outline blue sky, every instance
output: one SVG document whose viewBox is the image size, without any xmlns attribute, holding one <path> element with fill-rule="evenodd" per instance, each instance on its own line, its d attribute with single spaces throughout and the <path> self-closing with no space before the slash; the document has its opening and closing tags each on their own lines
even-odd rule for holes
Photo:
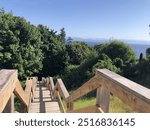
<svg viewBox="0 0 150 130">
<path fill-rule="evenodd" d="M 110 38 L 114 37 L 116 39 L 125 39 L 146 40 L 150 40 L 150 36 L 149 34 L 150 30 L 149 26 L 150 22 L 150 0 L 0 0 L 0 8 L 4 8 L 7 12 L 8 11 L 12 10 L 13 14 L 18 16 L 22 16 L 35 25 L 41 24 L 46 25 L 52 29 L 59 31 L 63 27 L 64 27 L 68 36 L 74 37 L 89 38 Z"/>
</svg>

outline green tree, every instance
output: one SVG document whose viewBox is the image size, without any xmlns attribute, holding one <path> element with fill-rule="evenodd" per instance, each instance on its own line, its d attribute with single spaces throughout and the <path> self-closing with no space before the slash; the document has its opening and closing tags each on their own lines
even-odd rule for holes
<svg viewBox="0 0 150 130">
<path fill-rule="evenodd" d="M 113 61 L 113 65 L 117 66 L 116 67 L 121 69 L 123 67 L 123 63 L 122 59 L 118 58 L 115 58 Z"/>
<path fill-rule="evenodd" d="M 141 64 L 143 59 L 143 53 L 140 53 L 139 60 L 140 65 Z"/>
<path fill-rule="evenodd" d="M 65 44 L 66 39 L 65 41 L 66 33 L 64 28 L 63 28 L 61 29 L 60 30 L 60 34 L 59 34 L 61 42 L 64 44 Z"/>
<path fill-rule="evenodd" d="M 66 51 L 65 42 L 65 34 L 64 29 L 62 29 L 60 34 L 57 34 L 57 32 L 53 30 L 51 30 L 47 27 L 42 25 L 39 25 L 38 28 L 41 34 L 43 44 L 41 48 L 44 56 L 43 64 L 43 68 L 41 72 L 41 76 L 45 76 L 45 77 L 50 75 L 52 76 L 60 74 L 66 67 L 68 64 L 68 56 Z"/>
<path fill-rule="evenodd" d="M 113 65 L 113 63 L 111 59 L 105 54 L 102 54 L 99 59 L 97 63 L 94 65 L 92 69 L 93 69 L 93 71 L 94 73 L 96 69 L 104 69 L 105 68 L 115 72 L 118 72 L 119 71 L 115 65 Z"/>
<path fill-rule="evenodd" d="M 92 71 L 93 64 L 94 66 L 97 62 L 99 58 L 97 54 L 96 53 L 92 53 L 89 58 L 85 60 L 79 65 L 69 65 L 69 69 L 68 67 L 66 71 L 68 72 L 63 73 L 61 77 L 63 80 L 65 84 L 68 89 L 73 89 L 80 86 L 94 75 Z"/>
<path fill-rule="evenodd" d="M 105 47 L 106 48 L 108 45 L 108 43 L 99 43 L 98 45 L 97 43 L 94 47 L 95 50 L 100 54 L 102 54 Z"/>
<path fill-rule="evenodd" d="M 26 76 L 30 76 L 34 74 L 39 72 L 42 68 L 42 62 L 43 58 L 42 53 L 40 48 L 41 46 L 41 37 L 39 32 L 36 28 L 36 27 L 32 25 L 23 18 L 19 17 L 15 17 L 12 13 L 4 13 L 6 12 L 2 10 L 1 12 L 0 10 L 0 68 L 13 69 L 18 69 L 19 74 L 20 78 L 24 79 Z"/>
<path fill-rule="evenodd" d="M 94 50 L 85 43 L 83 42 L 71 42 L 71 43 L 66 45 L 66 47 L 69 57 L 69 62 L 70 64 L 79 65 L 83 62 L 84 62 L 84 60 L 88 59 L 91 54 L 92 53 L 96 53 Z"/>
<path fill-rule="evenodd" d="M 123 64 L 134 63 L 136 60 L 136 56 L 133 50 L 129 45 L 124 43 L 125 42 L 119 41 L 113 40 L 115 41 L 110 41 L 110 43 L 105 45 L 104 47 L 101 51 L 101 53 L 104 53 L 113 60 L 117 58 L 118 58 L 122 59 L 123 63 Z"/>
<path fill-rule="evenodd" d="M 73 40 L 71 37 L 68 37 L 66 41 L 67 44 L 69 44 L 74 41 Z"/>
<path fill-rule="evenodd" d="M 147 48 L 146 51 L 146 56 L 150 56 L 150 48 Z"/>
</svg>

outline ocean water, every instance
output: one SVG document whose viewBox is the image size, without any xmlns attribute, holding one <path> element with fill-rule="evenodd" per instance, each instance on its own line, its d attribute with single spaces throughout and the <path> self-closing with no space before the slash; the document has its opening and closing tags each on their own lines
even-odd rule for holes
<svg viewBox="0 0 150 130">
<path fill-rule="evenodd" d="M 133 49 L 135 53 L 137 58 L 139 58 L 141 52 L 142 54 L 143 52 L 144 57 L 146 54 L 146 49 L 150 47 L 150 41 L 131 40 L 120 39 L 120 41 L 124 41 L 123 42 L 130 45 Z M 88 45 L 93 46 L 97 44 L 102 44 L 110 41 L 108 40 L 110 39 L 88 39 L 78 38 L 74 38 L 73 37 L 74 41 L 82 41 L 87 43 Z"/>
<path fill-rule="evenodd" d="M 150 41 L 140 41 L 126 40 L 122 40 L 123 42 L 130 45 L 134 51 L 136 55 L 137 59 L 138 57 L 139 59 L 140 53 L 143 53 L 143 56 L 147 55 L 146 54 L 146 49 L 149 48 L 150 48 Z M 89 45 L 93 46 L 97 44 L 102 44 L 106 42 L 108 42 L 103 40 L 99 42 L 93 42 L 89 41 L 91 42 L 87 41 L 86 41 Z"/>
<path fill-rule="evenodd" d="M 139 58 L 141 52 L 142 54 L 143 52 L 144 57 L 146 54 L 146 49 L 149 48 L 150 48 L 150 45 L 140 44 L 129 44 L 133 49 L 135 53 L 137 58 Z"/>
</svg>

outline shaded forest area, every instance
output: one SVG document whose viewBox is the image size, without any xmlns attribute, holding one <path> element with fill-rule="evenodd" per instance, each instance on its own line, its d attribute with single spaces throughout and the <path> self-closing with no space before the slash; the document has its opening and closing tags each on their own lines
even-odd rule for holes
<svg viewBox="0 0 150 130">
<path fill-rule="evenodd" d="M 62 78 L 67 88 L 71 90 L 74 89 L 82 84 L 95 74 L 96 69 L 106 68 L 110 70 L 120 74 L 145 86 L 150 88 L 150 47 L 146 51 L 146 55 L 144 58 L 142 52 L 138 60 L 135 55 L 135 53 L 131 47 L 122 41 L 112 40 L 107 43 L 98 44 L 93 47 L 84 42 L 78 41 L 74 41 L 70 38 L 66 39 L 66 33 L 64 27 L 58 32 L 46 26 L 42 25 L 35 26 L 33 25 L 22 17 L 14 16 L 12 12 L 6 13 L 2 8 L 0 11 L 0 69 L 18 69 L 19 76 L 20 80 L 25 80 L 28 76 L 48 77 L 46 76 L 60 77 Z"/>
</svg>

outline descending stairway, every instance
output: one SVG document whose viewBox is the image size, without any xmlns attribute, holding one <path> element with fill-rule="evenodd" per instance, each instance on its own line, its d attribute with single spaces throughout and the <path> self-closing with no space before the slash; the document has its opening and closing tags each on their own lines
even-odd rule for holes
<svg viewBox="0 0 150 130">
<path fill-rule="evenodd" d="M 45 83 L 39 82 L 36 88 L 33 102 L 31 104 L 29 111 L 31 113 L 59 113 L 60 111 L 59 105 L 57 101 L 52 101 L 52 100 L 49 89 L 43 84 Z"/>
<path fill-rule="evenodd" d="M 112 94 L 116 96 L 132 108 L 135 112 L 150 112 L 150 89 L 144 87 L 134 82 L 119 75 L 106 69 L 98 69 L 95 75 L 80 87 L 76 90 L 69 94 L 62 80 L 58 78 L 55 84 L 52 77 L 42 78 L 42 81 L 39 82 L 37 77 L 28 77 L 26 81 L 25 90 L 21 85 L 21 83 L 18 78 L 18 70 L 12 70 L 2 69 L 0 72 L 0 112 L 8 113 L 12 113 L 16 111 L 14 105 L 15 107 L 15 98 L 18 98 L 20 102 L 20 107 L 19 112 L 32 113 L 57 113 L 61 112 L 78 113 L 98 113 L 109 112 L 110 94 Z M 82 108 L 74 109 L 73 105 L 75 101 L 81 98 L 85 95 L 95 90 L 97 91 L 96 96 L 96 104 L 92 105 Z"/>
</svg>

